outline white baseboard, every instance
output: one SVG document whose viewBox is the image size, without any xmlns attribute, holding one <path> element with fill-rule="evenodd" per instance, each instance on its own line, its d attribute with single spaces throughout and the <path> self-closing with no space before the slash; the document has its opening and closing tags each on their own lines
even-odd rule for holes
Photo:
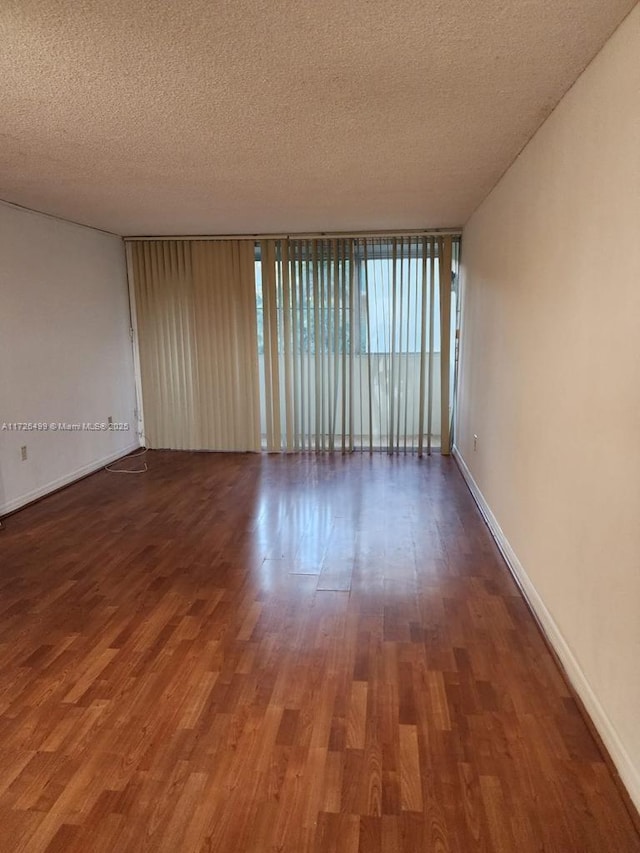
<svg viewBox="0 0 640 853">
<path fill-rule="evenodd" d="M 561 662 L 569 681 L 581 700 L 605 746 L 635 807 L 640 811 L 640 769 L 634 766 L 610 719 L 595 694 L 567 642 L 512 548 L 456 446 L 454 446 L 452 453 L 475 501 L 488 526 L 491 533 L 524 597 Z"/>
<path fill-rule="evenodd" d="M 0 505 L 0 516 L 13 512 L 28 504 L 81 478 L 97 471 L 105 466 L 130 453 L 140 447 L 140 442 L 136 441 L 117 451 L 113 452 L 102 458 L 93 461 L 61 477 L 5 503 Z"/>
</svg>

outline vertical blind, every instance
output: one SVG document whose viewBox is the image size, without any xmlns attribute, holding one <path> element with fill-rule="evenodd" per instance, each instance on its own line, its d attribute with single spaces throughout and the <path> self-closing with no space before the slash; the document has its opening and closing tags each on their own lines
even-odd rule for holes
<svg viewBox="0 0 640 853">
<path fill-rule="evenodd" d="M 289 240 L 263 241 L 261 245 L 262 327 L 264 346 L 264 367 L 261 371 L 266 444 L 267 450 L 350 450 L 353 446 L 354 403 L 353 348 L 353 249 L 352 240 Z"/>
<path fill-rule="evenodd" d="M 263 446 L 270 450 L 320 450 L 385 449 L 391 452 L 430 451 L 433 443 L 447 453 L 450 448 L 451 326 L 452 265 L 457 265 L 458 244 L 449 237 L 386 238 L 262 240 L 257 277 L 261 404 Z"/>
<path fill-rule="evenodd" d="M 255 244 L 249 240 L 136 241 L 129 243 L 130 266 L 136 310 L 146 438 L 148 446 L 215 450 L 326 451 L 374 450 L 430 452 L 432 446 L 450 452 L 451 322 L 459 248 L 455 237 L 411 237 L 390 238 L 268 239 Z"/>
<path fill-rule="evenodd" d="M 128 243 L 133 280 L 146 441 L 148 446 L 158 448 L 226 450 L 260 450 L 260 432 L 254 265 L 254 247 L 250 241 L 144 241 Z"/>
</svg>

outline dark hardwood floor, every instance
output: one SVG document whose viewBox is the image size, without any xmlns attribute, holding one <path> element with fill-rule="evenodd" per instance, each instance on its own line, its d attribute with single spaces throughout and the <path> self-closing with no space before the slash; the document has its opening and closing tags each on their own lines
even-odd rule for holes
<svg viewBox="0 0 640 853">
<path fill-rule="evenodd" d="M 588 853 L 640 851 L 640 841 L 609 771 L 469 495 L 453 461 L 442 458 L 267 456 L 151 452 L 147 475 L 129 476 L 101 472 L 9 518 L 0 539 L 0 850 L 92 853 L 122 851 L 252 851 L 391 853 L 498 851 Z"/>
</svg>

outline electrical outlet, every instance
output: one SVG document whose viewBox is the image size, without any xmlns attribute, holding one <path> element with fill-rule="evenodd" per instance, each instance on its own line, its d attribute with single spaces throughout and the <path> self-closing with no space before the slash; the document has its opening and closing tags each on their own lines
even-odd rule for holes
<svg viewBox="0 0 640 853">
<path fill-rule="evenodd" d="M 108 418 L 108 424 L 111 425 L 113 424 L 113 418 L 114 417 L 110 416 Z"/>
<path fill-rule="evenodd" d="M 475 434 L 473 436 L 473 450 L 476 451 L 477 449 L 478 436 L 479 435 Z"/>
<path fill-rule="evenodd" d="M 20 450 L 21 456 L 21 461 L 26 461 L 27 459 L 27 446 L 25 445 L 21 446 Z"/>
</svg>

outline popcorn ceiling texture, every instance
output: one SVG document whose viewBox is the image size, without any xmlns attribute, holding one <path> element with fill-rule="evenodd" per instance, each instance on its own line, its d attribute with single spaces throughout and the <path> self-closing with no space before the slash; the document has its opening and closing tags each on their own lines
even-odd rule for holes
<svg viewBox="0 0 640 853">
<path fill-rule="evenodd" d="M 635 2 L 628 0 L 392 0 L 225 0 L 138 0 L 4 0 L 0 12 L 0 198 L 124 235 L 208 234 L 459 226 L 463 224 Z"/>
</svg>

